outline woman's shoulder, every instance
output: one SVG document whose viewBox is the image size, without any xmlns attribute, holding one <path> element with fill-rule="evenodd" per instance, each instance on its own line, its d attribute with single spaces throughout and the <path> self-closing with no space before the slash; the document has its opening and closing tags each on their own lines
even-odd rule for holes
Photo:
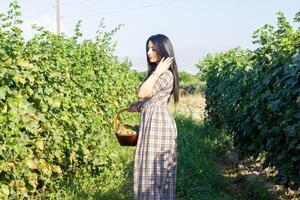
<svg viewBox="0 0 300 200">
<path fill-rule="evenodd" d="M 168 83 L 169 82 L 173 81 L 173 73 L 169 70 L 168 70 L 162 74 L 160 78 L 162 82 Z"/>
<path fill-rule="evenodd" d="M 166 78 L 172 79 L 173 78 L 173 74 L 171 70 L 167 70 L 167 71 L 163 73 L 163 76 L 168 77 Z"/>
</svg>

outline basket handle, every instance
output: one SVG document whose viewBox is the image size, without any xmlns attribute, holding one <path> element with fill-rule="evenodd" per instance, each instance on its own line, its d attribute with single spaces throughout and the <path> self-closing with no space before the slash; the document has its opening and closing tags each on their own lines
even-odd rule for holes
<svg viewBox="0 0 300 200">
<path fill-rule="evenodd" d="M 118 120 L 119 114 L 125 111 L 128 111 L 128 108 L 124 108 L 126 109 L 123 109 L 116 113 L 114 117 L 114 131 L 117 132 L 118 126 Z"/>
</svg>

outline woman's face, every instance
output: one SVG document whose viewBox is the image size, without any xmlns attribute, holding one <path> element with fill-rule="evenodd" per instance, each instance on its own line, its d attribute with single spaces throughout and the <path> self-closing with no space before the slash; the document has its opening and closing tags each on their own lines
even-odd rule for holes
<svg viewBox="0 0 300 200">
<path fill-rule="evenodd" d="M 156 48 L 152 42 L 150 40 L 148 43 L 148 53 L 147 51 L 148 58 L 150 62 L 158 64 L 158 63 L 161 59 L 161 58 L 158 54 Z"/>
</svg>

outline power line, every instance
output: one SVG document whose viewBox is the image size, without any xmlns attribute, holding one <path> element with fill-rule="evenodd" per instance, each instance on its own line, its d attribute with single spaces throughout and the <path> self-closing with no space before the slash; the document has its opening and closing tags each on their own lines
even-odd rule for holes
<svg viewBox="0 0 300 200">
<path fill-rule="evenodd" d="M 156 3 L 140 6 L 134 8 L 122 9 L 110 11 L 105 12 L 101 12 L 92 14 L 85 14 L 85 16 L 92 16 L 106 14 L 112 14 L 128 12 L 133 11 L 145 9 L 153 7 L 155 7 L 171 3 L 176 1 L 180 1 L 178 0 L 168 0 L 170 1 L 159 2 L 161 3 Z M 74 16 L 64 16 L 64 18 L 67 18 L 72 17 Z M 78 16 L 77 14 L 76 16 Z"/>
<path fill-rule="evenodd" d="M 55 5 L 53 5 L 49 8 L 46 8 L 42 10 L 39 12 L 37 12 L 39 13 L 34 15 L 37 16 L 38 15 L 39 16 L 46 13 L 46 12 L 51 10 L 52 13 L 52 11 L 55 7 Z"/>
<path fill-rule="evenodd" d="M 78 4 L 86 3 L 90 3 L 95 0 L 86 1 L 88 0 L 80 0 L 82 1 L 76 1 L 78 2 L 74 1 L 65 2 L 67 3 L 62 2 L 62 6 L 79 5 Z"/>
</svg>

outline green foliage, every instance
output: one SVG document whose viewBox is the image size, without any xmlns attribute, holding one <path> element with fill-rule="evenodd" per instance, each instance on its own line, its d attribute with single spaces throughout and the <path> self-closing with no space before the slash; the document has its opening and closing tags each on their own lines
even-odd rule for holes
<svg viewBox="0 0 300 200">
<path fill-rule="evenodd" d="M 114 114 L 133 100 L 138 81 L 130 72 L 128 62 L 119 62 L 114 54 L 114 45 L 112 45 L 112 36 L 120 27 L 108 32 L 104 31 L 104 25 L 100 24 L 95 41 L 89 40 L 78 41 L 80 35 L 80 23 L 76 26 L 75 35 L 71 38 L 63 34 L 57 35 L 47 31 L 40 27 L 36 27 L 37 33 L 33 38 L 26 42 L 22 36 L 19 6 L 16 1 L 12 1 L 9 11 L 5 14 L 1 14 L 0 41 L 0 146 L 0 193 L 1 199 L 13 199 L 34 198 L 41 194 L 45 198 L 49 198 L 48 192 L 55 189 L 62 178 L 71 174 L 79 169 L 91 174 L 101 174 L 116 162 L 121 170 L 123 161 L 119 163 L 121 154 L 114 154 L 115 137 L 112 128 L 112 119 Z"/>
<path fill-rule="evenodd" d="M 300 30 L 294 30 L 286 20 L 282 13 L 278 13 L 278 27 L 276 28 L 270 25 L 266 25 L 258 30 L 254 33 L 254 42 L 259 46 L 256 50 L 252 52 L 248 50 L 242 50 L 238 48 L 213 56 L 209 55 L 202 61 L 198 65 L 201 77 L 207 81 L 207 88 L 205 92 L 207 106 L 208 120 L 217 126 L 226 129 L 234 134 L 235 146 L 242 152 L 246 154 L 257 155 L 262 152 L 266 152 L 265 166 L 275 166 L 278 170 L 278 181 L 286 186 L 299 187 L 300 183 L 300 134 L 300 100 L 300 52 Z"/>
<path fill-rule="evenodd" d="M 191 94 L 200 93 L 204 92 L 205 88 L 205 82 L 201 81 L 198 80 L 200 79 L 196 76 L 198 75 L 194 75 L 184 71 L 183 72 L 179 72 L 179 84 L 181 91 L 182 89 L 182 94 L 185 95 Z"/>
<path fill-rule="evenodd" d="M 198 80 L 197 76 L 184 71 L 180 72 L 179 73 L 179 80 L 180 84 L 189 83 L 198 82 Z"/>
<path fill-rule="evenodd" d="M 185 95 L 191 95 L 197 93 L 204 93 L 206 85 L 205 82 L 197 82 L 193 83 L 189 83 L 180 85 L 180 89 L 182 90 L 182 94 Z"/>
<path fill-rule="evenodd" d="M 139 81 L 140 83 L 146 80 L 148 73 L 147 71 L 137 72 L 139 71 L 133 70 L 132 73 Z"/>
<path fill-rule="evenodd" d="M 208 115 L 208 119 L 212 122 L 218 127 L 222 126 L 226 127 L 238 116 L 232 115 L 232 111 L 238 110 L 240 105 L 240 97 L 246 94 L 248 92 L 243 89 L 244 82 L 243 78 L 247 72 L 252 68 L 250 59 L 253 53 L 247 50 L 243 50 L 239 48 L 235 48 L 227 52 L 218 54 L 214 56 L 208 54 L 197 66 L 199 67 L 200 73 L 203 79 L 206 79 L 206 88 L 205 92 L 206 104 L 206 110 Z"/>
</svg>

